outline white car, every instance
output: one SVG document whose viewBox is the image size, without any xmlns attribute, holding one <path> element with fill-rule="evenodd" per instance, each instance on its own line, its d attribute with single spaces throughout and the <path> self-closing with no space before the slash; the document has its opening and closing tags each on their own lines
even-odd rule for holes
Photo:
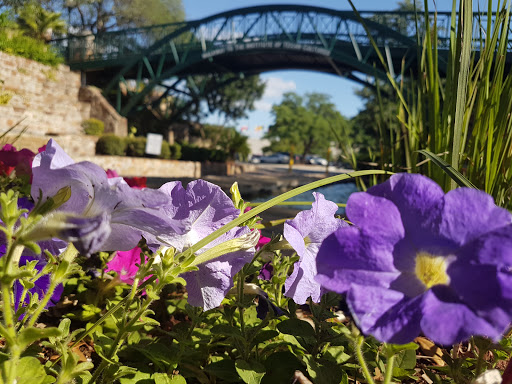
<svg viewBox="0 0 512 384">
<path fill-rule="evenodd" d="M 305 158 L 305 163 L 308 164 L 319 165 L 326 166 L 328 165 L 328 161 L 327 160 L 316 155 L 307 155 Z"/>
</svg>

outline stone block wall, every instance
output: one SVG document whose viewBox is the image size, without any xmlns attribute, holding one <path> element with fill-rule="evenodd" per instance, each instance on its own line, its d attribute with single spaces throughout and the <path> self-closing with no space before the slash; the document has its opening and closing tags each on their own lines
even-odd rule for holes
<svg viewBox="0 0 512 384">
<path fill-rule="evenodd" d="M 97 164 L 106 170 L 109 169 L 115 170 L 120 176 L 139 176 L 165 178 L 173 179 L 176 178 L 201 178 L 201 162 L 187 161 L 167 160 L 117 156 L 103 156 L 97 155 L 95 156 L 74 157 L 74 161 L 90 161 Z"/>
<path fill-rule="evenodd" d="M 62 65 L 56 68 L 51 67 L 20 57 L 9 55 L 0 51 L 0 95 L 4 96 L 0 105 L 0 134 L 17 124 L 16 128 L 11 131 L 15 134 L 25 130 L 24 135 L 35 137 L 54 137 L 77 136 L 74 140 L 59 139 L 59 143 L 66 141 L 72 143 L 91 142 L 90 138 L 83 135 L 81 124 L 83 120 L 94 117 L 104 121 L 108 131 L 122 136 L 127 134 L 127 122 L 108 103 L 101 95 L 100 91 L 84 89 L 80 92 L 81 82 L 79 73 L 71 72 L 67 66 Z M 80 150 L 93 149 L 88 155 L 94 155 L 94 145 L 86 145 Z M 69 153 L 68 148 L 61 144 Z"/>
</svg>

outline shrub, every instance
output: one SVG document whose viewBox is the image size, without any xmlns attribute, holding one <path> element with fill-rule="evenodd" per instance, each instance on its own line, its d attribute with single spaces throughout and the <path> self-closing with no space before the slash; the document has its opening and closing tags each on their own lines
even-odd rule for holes
<svg viewBox="0 0 512 384">
<path fill-rule="evenodd" d="M 171 157 L 171 159 L 177 160 L 181 159 L 182 155 L 181 145 L 178 143 L 173 143 L 175 144 L 170 145 Z"/>
<path fill-rule="evenodd" d="M 96 153 L 104 155 L 113 155 L 122 156 L 126 154 L 126 142 L 124 138 L 114 135 L 104 135 L 100 137 L 96 144 Z"/>
<path fill-rule="evenodd" d="M 27 36 L 24 36 L 12 30 L 5 29 L 0 32 L 0 50 L 10 54 L 23 57 L 51 66 L 56 66 L 64 62 L 64 60 L 52 47 L 47 45 L 43 42 Z"/>
<path fill-rule="evenodd" d="M 91 119 L 84 120 L 81 124 L 85 134 L 88 135 L 101 136 L 104 132 L 104 125 L 103 121 L 93 118 L 89 118 Z"/>
<path fill-rule="evenodd" d="M 185 160 L 205 162 L 205 161 L 220 162 L 227 161 L 228 155 L 225 151 L 213 149 L 202 148 L 187 144 L 182 144 L 182 154 L 181 159 Z"/>
<path fill-rule="evenodd" d="M 171 150 L 168 142 L 164 140 L 162 142 L 161 153 L 158 157 L 158 158 L 163 159 L 171 159 Z"/>
<path fill-rule="evenodd" d="M 146 138 L 142 137 L 129 137 L 125 139 L 126 143 L 126 152 L 127 156 L 141 157 L 145 157 Z"/>
</svg>

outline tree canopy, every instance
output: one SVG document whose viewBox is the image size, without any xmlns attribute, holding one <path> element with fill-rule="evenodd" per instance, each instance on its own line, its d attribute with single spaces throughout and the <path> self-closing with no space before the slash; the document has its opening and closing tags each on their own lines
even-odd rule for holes
<svg viewBox="0 0 512 384">
<path fill-rule="evenodd" d="M 308 154 L 316 154 L 325 155 L 335 136 L 333 131 L 339 132 L 342 126 L 346 126 L 346 121 L 330 100 L 330 96 L 320 93 L 310 93 L 303 97 L 293 92 L 285 93 L 281 104 L 272 106 L 272 111 L 275 121 L 270 127 L 265 137 L 271 140 L 270 150 L 275 151 L 290 151 L 304 156 Z"/>
<path fill-rule="evenodd" d="M 17 14 L 22 13 L 23 9 L 38 5 L 48 11 L 62 14 L 64 19 L 68 22 L 70 29 L 73 33 L 99 33 L 125 27 L 136 27 L 184 21 L 185 15 L 182 0 L 0 0 L 0 10 L 11 9 Z"/>
</svg>

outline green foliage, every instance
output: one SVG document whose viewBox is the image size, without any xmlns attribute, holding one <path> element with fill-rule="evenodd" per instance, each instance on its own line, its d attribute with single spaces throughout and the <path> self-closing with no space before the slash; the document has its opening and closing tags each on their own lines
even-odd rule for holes
<svg viewBox="0 0 512 384">
<path fill-rule="evenodd" d="M 127 144 L 124 138 L 114 135 L 104 135 L 99 138 L 96 144 L 96 153 L 102 155 L 113 155 L 122 156 L 126 154 L 127 148 Z"/>
<path fill-rule="evenodd" d="M 335 137 L 333 131 L 340 132 L 346 125 L 346 121 L 330 101 L 328 95 L 317 93 L 307 94 L 305 98 L 293 93 L 286 93 L 281 103 L 272 107 L 272 111 L 275 121 L 270 127 L 265 137 L 271 140 L 270 150 L 275 151 L 283 151 L 296 153 L 304 155 L 309 154 L 318 154 L 325 155 L 330 144 Z"/>
<path fill-rule="evenodd" d="M 158 157 L 158 158 L 163 159 L 171 159 L 171 150 L 168 142 L 164 140 L 163 139 L 161 149 L 161 153 Z"/>
<path fill-rule="evenodd" d="M 23 57 L 51 66 L 56 66 L 64 61 L 53 49 L 53 48 L 47 45 L 43 42 L 27 36 L 25 36 L 14 30 L 0 28 L 0 50 L 10 54 Z"/>
<path fill-rule="evenodd" d="M 62 18 L 60 12 L 52 12 L 45 9 L 35 1 L 31 1 L 23 6 L 17 17 L 17 21 L 20 31 L 25 35 L 41 41 L 48 42 L 51 40 L 53 34 L 62 34 L 66 32 L 66 24 Z"/>
<path fill-rule="evenodd" d="M 185 16 L 183 5 L 180 0 L 114 0 L 114 12 L 117 26 L 132 26 L 137 27 L 162 24 L 177 22 L 184 20 Z"/>
<path fill-rule="evenodd" d="M 226 122 L 231 121 L 235 121 L 241 118 L 247 117 L 247 111 L 254 111 L 254 103 L 262 97 L 265 89 L 265 83 L 261 80 L 259 76 L 237 77 L 234 75 L 226 75 L 221 79 L 216 81 L 227 84 L 222 87 L 216 87 L 210 90 L 206 94 L 206 101 L 210 112 L 216 112 L 224 116 Z M 205 89 L 209 89 L 208 82 Z"/>
<path fill-rule="evenodd" d="M 206 161 L 217 162 L 225 162 L 228 158 L 228 153 L 222 150 L 214 149 L 203 148 L 188 144 L 183 143 L 181 147 L 181 152 L 182 154 L 181 159 L 184 160 L 204 162 Z"/>
<path fill-rule="evenodd" d="M 141 157 L 145 157 L 146 139 L 145 137 L 127 137 L 126 139 L 125 137 L 126 149 L 126 155 L 128 156 Z"/>
<path fill-rule="evenodd" d="M 0 105 L 7 105 L 12 98 L 13 97 L 13 93 L 11 92 L 0 90 Z"/>
<path fill-rule="evenodd" d="M 86 135 L 101 136 L 104 132 L 104 122 L 98 119 L 92 118 L 85 120 L 81 123 L 81 125 Z"/>
<path fill-rule="evenodd" d="M 151 25 L 180 22 L 184 20 L 184 10 L 181 0 L 74 0 L 76 1 L 58 2 L 48 2 L 54 12 L 65 12 L 70 21 L 71 27 L 80 31 L 86 31 L 95 33 L 99 33 L 116 28 L 139 27 Z"/>
<path fill-rule="evenodd" d="M 389 83 L 381 87 L 389 95 L 394 95 L 393 99 L 384 98 L 384 92 L 368 99 L 366 112 L 354 120 L 366 125 L 373 118 L 378 129 L 379 139 L 378 151 L 374 151 L 378 168 L 399 171 L 421 172 L 435 180 L 446 190 L 456 187 L 454 172 L 459 172 L 474 185 L 492 195 L 497 204 L 510 209 L 512 205 L 512 194 L 509 187 L 512 182 L 512 157 L 510 151 L 512 140 L 512 127 L 509 116 L 512 112 L 512 72 L 505 72 L 505 58 L 508 50 L 507 32 L 510 26 L 509 10 L 504 3 L 492 23 L 491 6 L 487 12 L 487 24 L 471 27 L 473 20 L 470 6 L 460 7 L 468 11 L 459 16 L 463 18 L 457 24 L 457 16 L 452 14 L 452 20 L 448 61 L 445 66 L 439 64 L 441 53 L 438 49 L 438 26 L 428 15 L 428 5 L 425 1 L 425 14 L 418 17 L 419 29 L 418 39 L 423 49 L 418 50 L 417 71 L 422 76 L 405 76 L 405 80 L 399 84 L 388 71 Z M 420 150 L 425 150 L 443 159 L 451 168 L 438 166 L 425 159 Z M 471 54 L 472 46 L 477 40 L 480 46 L 480 55 Z M 461 37 L 472 35 L 472 39 Z"/>
<path fill-rule="evenodd" d="M 250 149 L 247 141 L 248 137 L 239 133 L 234 127 L 225 127 L 218 125 L 213 125 L 207 124 L 202 127 L 203 133 L 203 138 L 210 142 L 210 149 L 218 149 L 227 152 L 229 159 L 235 159 L 237 155 L 242 159 L 246 159 L 250 153 Z"/>
<path fill-rule="evenodd" d="M 182 148 L 180 144 L 176 142 L 175 143 L 170 145 L 171 155 L 171 159 L 176 160 L 182 159 L 181 158 L 182 154 L 181 149 Z"/>
</svg>

